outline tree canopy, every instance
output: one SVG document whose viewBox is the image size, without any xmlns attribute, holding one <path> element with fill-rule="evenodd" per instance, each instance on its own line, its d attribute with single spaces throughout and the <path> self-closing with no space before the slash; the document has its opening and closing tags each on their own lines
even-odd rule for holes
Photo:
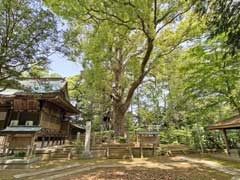
<svg viewBox="0 0 240 180">
<path fill-rule="evenodd" d="M 202 27 L 196 22 L 198 18 L 191 9 L 193 8 L 194 2 L 178 1 L 143 1 L 139 0 L 131 1 L 81 1 L 61 2 L 48 0 L 47 3 L 56 13 L 66 19 L 69 23 L 70 28 L 66 35 L 66 43 L 71 48 L 72 52 L 68 55 L 73 58 L 78 59 L 83 56 L 83 66 L 94 74 L 90 80 L 97 87 L 102 90 L 111 97 L 112 101 L 113 119 L 116 133 L 123 135 L 124 130 L 124 117 L 131 103 L 132 98 L 137 88 L 142 84 L 144 79 L 158 64 L 162 62 L 165 56 L 170 54 L 179 46 L 184 42 L 197 37 Z"/>
<path fill-rule="evenodd" d="M 56 44 L 58 35 L 57 32 L 56 21 L 53 13 L 45 7 L 43 5 L 41 1 L 21 0 L 0 0 L 0 68 L 0 85 L 4 88 L 11 84 L 10 81 L 14 80 L 20 76 L 22 72 L 29 70 L 32 66 L 36 65 L 41 66 L 45 64 L 48 56 L 51 52 L 55 51 Z"/>
</svg>

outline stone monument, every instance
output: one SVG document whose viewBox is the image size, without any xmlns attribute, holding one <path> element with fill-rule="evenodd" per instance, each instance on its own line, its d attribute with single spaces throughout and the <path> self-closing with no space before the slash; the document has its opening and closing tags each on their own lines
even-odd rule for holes
<svg viewBox="0 0 240 180">
<path fill-rule="evenodd" d="M 91 121 L 87 121 L 86 124 L 85 140 L 84 150 L 82 154 L 82 158 L 92 158 L 92 155 L 90 150 L 91 136 Z"/>
</svg>

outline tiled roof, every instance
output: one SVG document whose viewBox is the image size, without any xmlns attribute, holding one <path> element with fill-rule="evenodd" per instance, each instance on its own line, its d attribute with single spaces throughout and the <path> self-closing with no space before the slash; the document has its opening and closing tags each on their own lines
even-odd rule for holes
<svg viewBox="0 0 240 180">
<path fill-rule="evenodd" d="M 58 92 L 62 89 L 63 89 L 66 84 L 66 83 L 65 79 L 61 78 L 38 78 L 34 79 L 29 78 L 19 81 L 19 83 L 21 87 L 18 89 L 13 89 L 9 88 L 1 92 L 0 93 L 2 95 L 12 95 L 22 93 L 49 93 Z"/>
<path fill-rule="evenodd" d="M 66 81 L 62 78 L 42 78 L 38 79 L 25 79 L 20 81 L 20 83 L 24 90 L 29 91 L 33 93 L 47 93 L 59 91 L 66 85 Z"/>
<path fill-rule="evenodd" d="M 0 134 L 11 133 L 17 133 L 15 132 L 20 133 L 33 133 L 37 132 L 41 130 L 41 127 L 35 126 L 9 126 L 4 129 L 0 131 Z"/>
<path fill-rule="evenodd" d="M 69 115 L 79 114 L 79 110 L 70 103 L 66 87 L 67 83 L 65 79 L 63 78 L 38 78 L 34 79 L 32 78 L 29 78 L 19 81 L 19 84 L 22 86 L 18 89 L 4 89 L 6 90 L 0 92 L 0 103 L 2 97 L 3 102 L 12 100 L 17 97 L 23 97 L 23 96 L 32 98 L 41 99 L 55 104 L 55 105 L 60 107 L 65 110 L 68 114 Z M 60 94 L 61 90 L 64 94 L 64 97 Z"/>
</svg>

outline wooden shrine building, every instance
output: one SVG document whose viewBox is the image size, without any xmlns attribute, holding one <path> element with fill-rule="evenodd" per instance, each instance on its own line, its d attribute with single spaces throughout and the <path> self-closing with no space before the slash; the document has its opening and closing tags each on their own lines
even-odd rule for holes
<svg viewBox="0 0 240 180">
<path fill-rule="evenodd" d="M 20 80 L 20 87 L 16 89 L 6 89 L 0 93 L 0 136 L 4 137 L 4 142 L 3 144 L 4 148 L 3 152 L 6 153 L 14 149 L 20 149 L 30 151 L 37 147 L 44 147 L 56 144 L 63 144 L 65 139 L 69 136 L 70 132 L 69 116 L 79 114 L 79 111 L 70 102 L 67 87 L 67 82 L 62 78 L 47 78 L 29 79 Z"/>
<path fill-rule="evenodd" d="M 227 130 L 232 129 L 240 129 L 240 116 L 238 115 L 233 117 L 232 117 L 216 123 L 208 126 L 208 129 L 211 130 L 221 130 L 223 133 L 223 137 L 225 142 L 227 154 L 230 155 L 231 155 L 231 152 L 229 144 L 229 140 L 227 134 Z M 238 151 L 240 152 L 240 148 Z"/>
</svg>

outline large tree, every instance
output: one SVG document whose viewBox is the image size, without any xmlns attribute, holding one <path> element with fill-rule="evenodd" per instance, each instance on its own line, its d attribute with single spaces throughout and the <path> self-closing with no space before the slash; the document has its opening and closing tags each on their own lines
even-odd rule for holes
<svg viewBox="0 0 240 180">
<path fill-rule="evenodd" d="M 124 117 L 129 107 L 135 91 L 143 81 L 146 75 L 163 59 L 165 55 L 169 54 L 182 43 L 192 38 L 197 33 L 192 31 L 193 27 L 196 31 L 197 22 L 196 17 L 191 11 L 193 7 L 193 1 L 177 0 L 130 0 L 96 0 L 92 1 L 80 0 L 65 1 L 47 0 L 47 4 L 58 14 L 68 20 L 70 28 L 68 34 L 66 34 L 66 42 L 73 51 L 73 54 L 68 54 L 75 58 L 84 57 L 84 66 L 90 69 L 97 74 L 96 69 L 104 71 L 103 81 L 108 80 L 109 94 L 112 98 L 114 129 L 117 135 L 124 135 L 124 125 L 125 121 Z"/>
<path fill-rule="evenodd" d="M 10 85 L 9 81 L 14 80 L 20 76 L 22 72 L 29 70 L 32 66 L 37 65 L 42 65 L 46 63 L 47 58 L 50 53 L 54 51 L 55 44 L 57 39 L 56 21 L 53 13 L 42 5 L 41 1 L 25 0 L 0 0 L 0 85 L 3 89 Z"/>
</svg>

